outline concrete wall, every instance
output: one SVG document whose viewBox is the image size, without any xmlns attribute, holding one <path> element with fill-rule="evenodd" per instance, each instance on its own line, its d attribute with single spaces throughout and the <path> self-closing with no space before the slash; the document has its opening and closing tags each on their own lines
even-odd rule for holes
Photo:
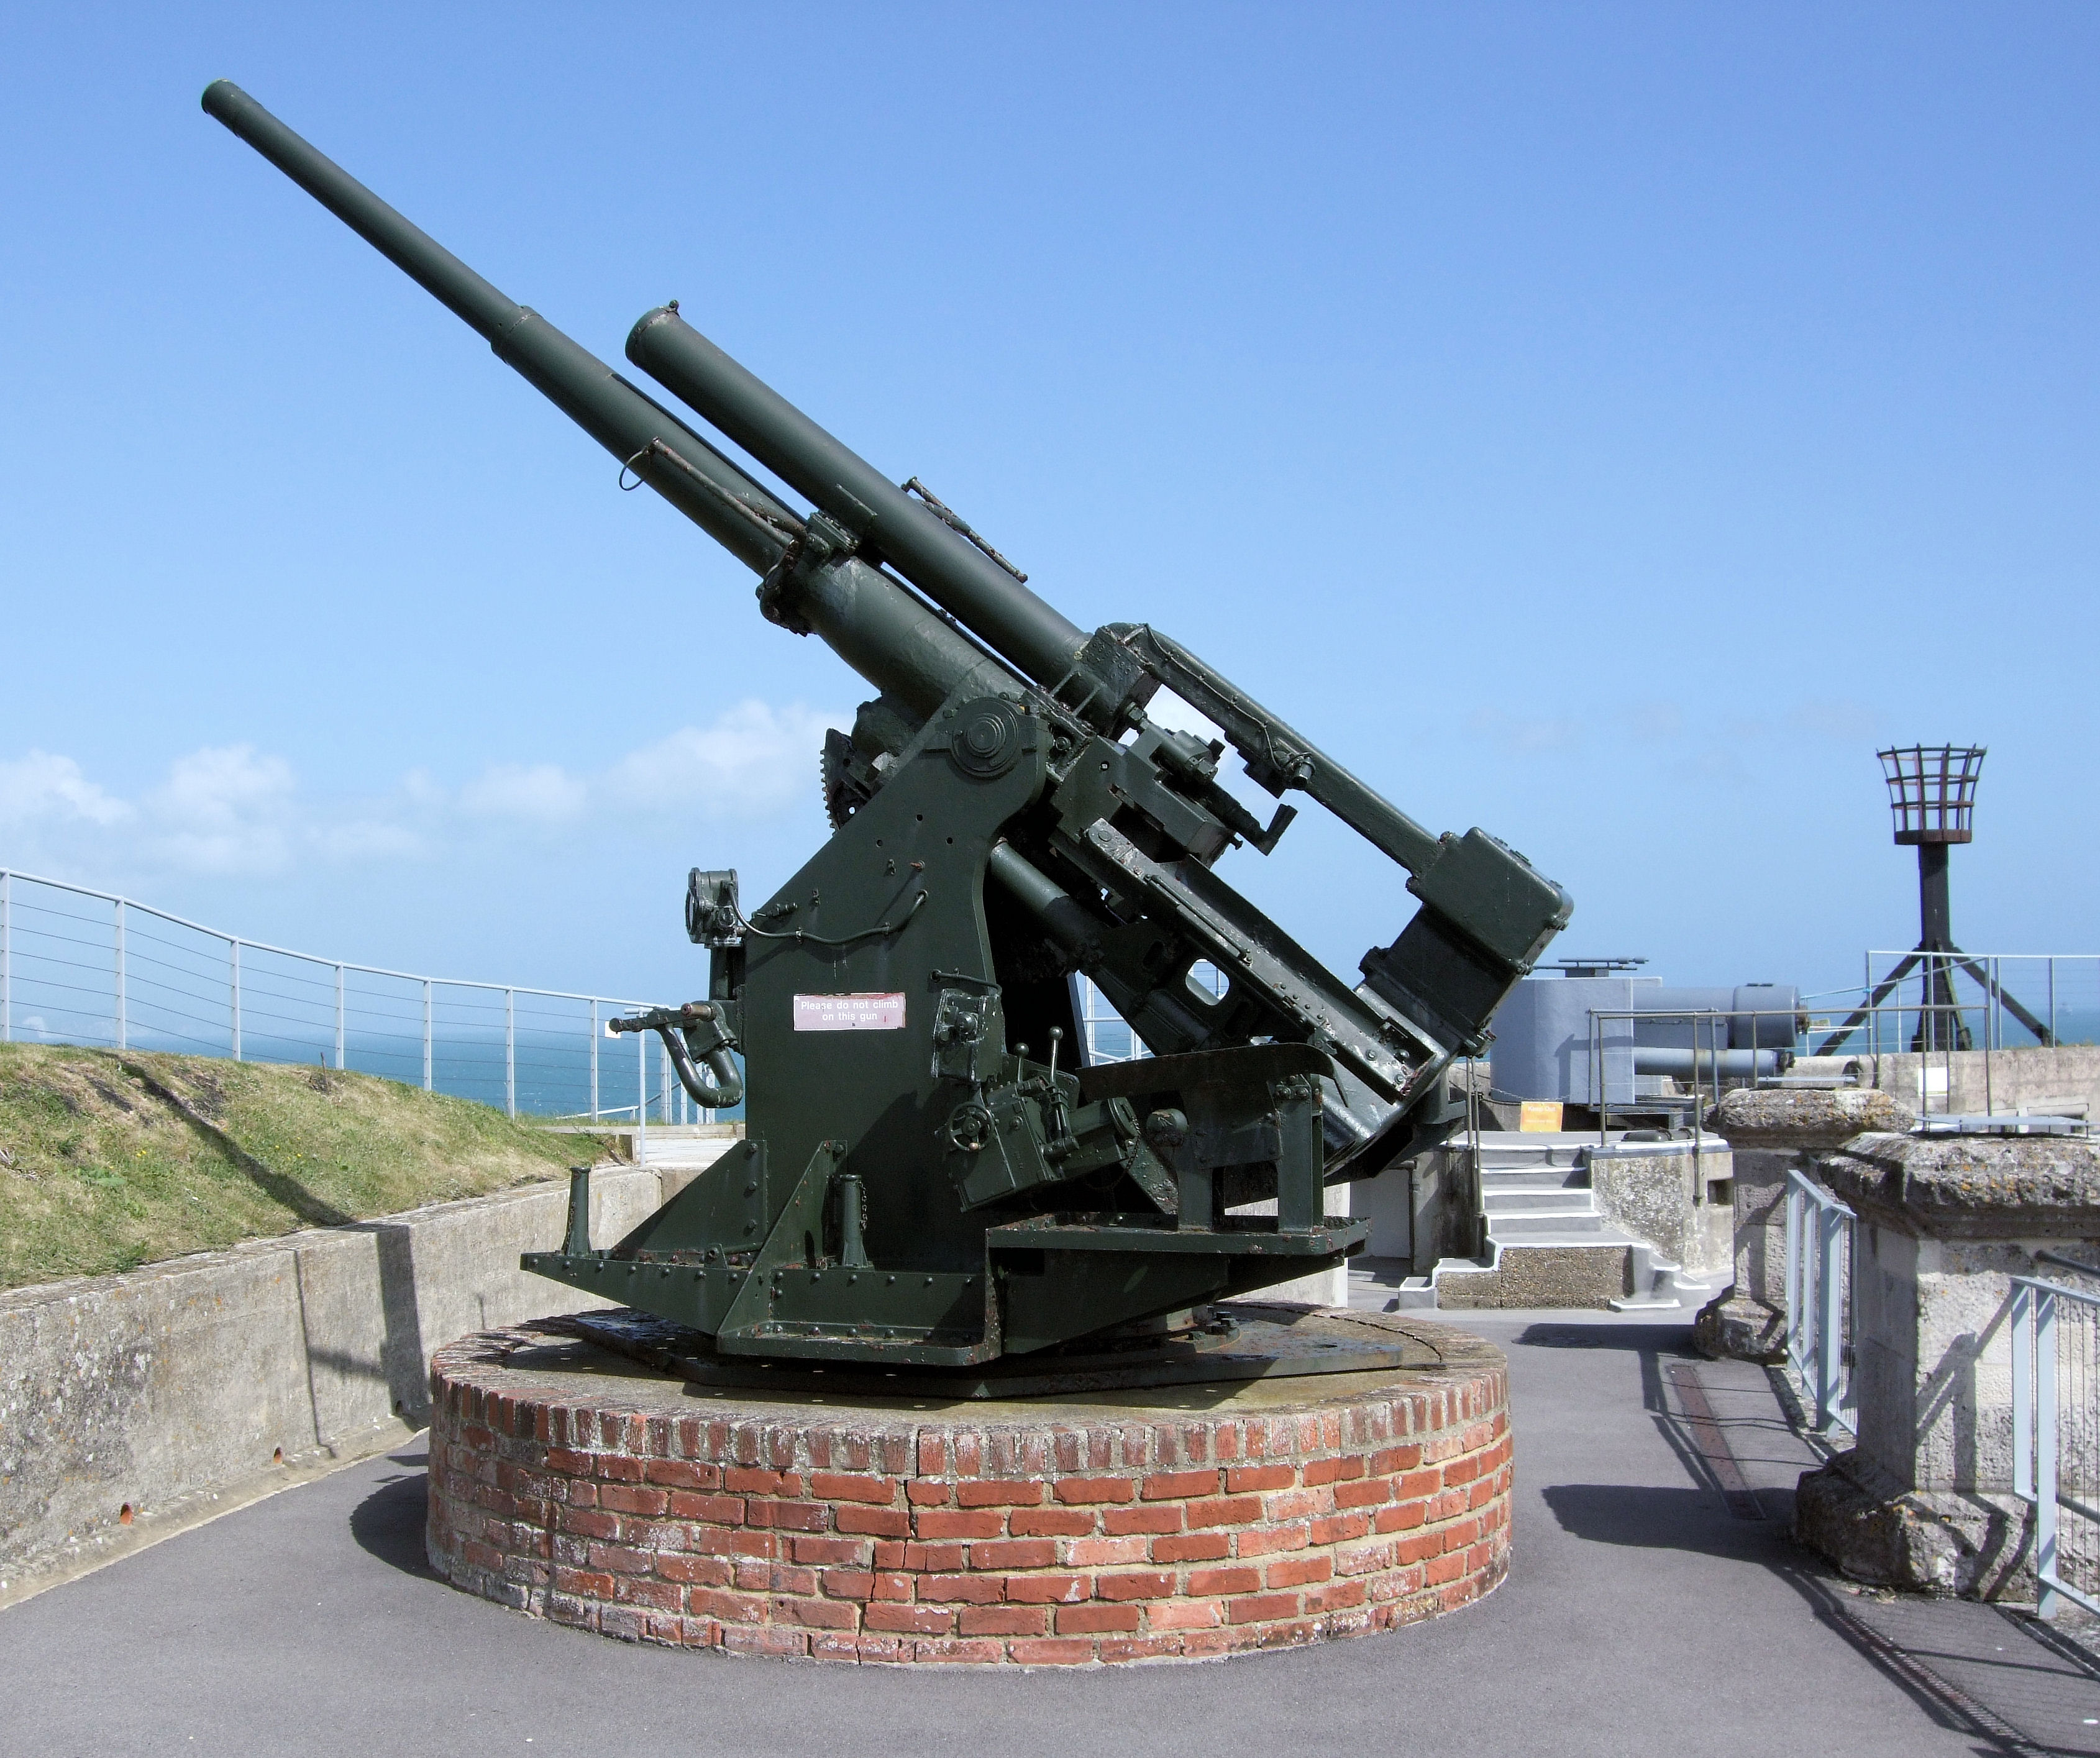
<svg viewBox="0 0 2100 1758">
<path fill-rule="evenodd" d="M 2003 1050 L 1943 1052 L 1926 1056 L 1908 1053 L 1800 1058 L 1791 1072 L 1798 1075 L 1842 1076 L 1854 1070 L 1861 1086 L 1886 1092 L 1917 1112 L 1974 1114 L 2036 1108 L 2039 1101 L 2084 1099 L 2095 1117 L 2100 1117 L 2100 1047 L 2074 1046 L 2054 1048 L 2028 1046 Z"/>
<path fill-rule="evenodd" d="M 1788 1174 L 1797 1161 L 1793 1150 L 1739 1147 L 1733 1151 L 1735 1233 L 1733 1280 L 1736 1293 L 1781 1313 L 1785 1308 L 1785 1217 Z"/>
<path fill-rule="evenodd" d="M 1587 1163 L 1599 1208 L 1611 1221 L 1649 1242 L 1695 1277 L 1730 1269 L 1734 1249 L 1736 1211 L 1732 1152 L 1720 1140 L 1709 1139 L 1695 1152 L 1690 1142 L 1623 1143 L 1589 1149 Z"/>
<path fill-rule="evenodd" d="M 2010 1492 L 2013 1484 L 2011 1276 L 2035 1274 L 2034 1252 L 2062 1242 L 2046 1240 L 1939 1240 L 1871 1225 L 1858 1229 L 1851 1278 L 1860 1453 L 1903 1490 Z"/>
<path fill-rule="evenodd" d="M 1428 1276 L 1445 1258 L 1471 1258 L 1485 1249 L 1477 1197 L 1467 1150 L 1462 1137 L 1458 1145 L 1428 1149 L 1415 1157 L 1406 1187 L 1409 1223 L 1405 1254 L 1411 1260 L 1411 1274 Z M 1405 1169 L 1396 1167 L 1384 1177 L 1398 1179 Z M 1377 1251 L 1377 1235 L 1374 1231 L 1373 1250 Z"/>
<path fill-rule="evenodd" d="M 558 1246 L 564 1232 L 566 1180 L 183 1258 L 121 1276 L 73 1280 L 0 1293 L 0 1604 L 45 1573 L 70 1571 L 112 1544 L 128 1545 L 218 1500 L 235 1506 L 298 1474 L 369 1453 L 408 1436 L 426 1421 L 428 1362 L 433 1350 L 472 1331 L 607 1303 L 518 1270 L 520 1253 Z M 692 1169 L 607 1167 L 593 1178 L 593 1240 L 613 1242 L 696 1174 Z"/>
<path fill-rule="evenodd" d="M 1617 1012 L 1652 1004 L 1661 985 L 1653 978 L 1529 978 L 1517 984 L 1498 1010 L 1489 1059 L 1493 1087 L 1519 1099 L 1593 1103 L 1592 1011 Z M 1616 1104 L 1634 1097 L 1634 1021 L 1621 1018 L 1597 1022 L 1605 1097 Z"/>
<path fill-rule="evenodd" d="M 1390 1166 L 1377 1178 L 1355 1182 L 1348 1186 L 1348 1212 L 1354 1216 L 1370 1219 L 1373 1226 L 1365 1254 L 1374 1258 L 1405 1259 L 1414 1256 L 1413 1178 L 1408 1164 Z"/>
<path fill-rule="evenodd" d="M 1346 1306 L 1348 1302 L 1348 1271 L 1347 1261 L 1333 1267 L 1267 1287 L 1240 1298 L 1251 1301 L 1296 1302 L 1329 1306 Z M 1326 1187 L 1323 1212 L 1330 1217 L 1346 1217 L 1352 1214 L 1352 1193 L 1358 1187 L 1341 1183 Z M 1277 1204 L 1273 1198 L 1247 1204 L 1233 1205 L 1226 1211 L 1232 1215 L 1276 1215 Z"/>
</svg>

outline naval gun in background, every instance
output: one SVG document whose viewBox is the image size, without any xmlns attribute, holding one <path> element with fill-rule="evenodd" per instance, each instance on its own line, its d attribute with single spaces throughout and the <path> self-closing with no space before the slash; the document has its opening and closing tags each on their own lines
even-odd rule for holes
<svg viewBox="0 0 2100 1758">
<path fill-rule="evenodd" d="M 732 1104 L 748 1083 L 746 1140 L 609 1249 L 589 1241 L 587 1195 L 562 1249 L 527 1254 L 524 1267 L 702 1333 L 722 1355 L 956 1368 L 1052 1346 L 1327 1268 L 1364 1246 L 1370 1223 L 1326 1215 L 1325 1185 L 1375 1177 L 1448 1129 L 1447 1065 L 1484 1048 L 1494 1010 L 1570 915 L 1568 894 L 1485 831 L 1432 835 L 1181 644 L 1143 623 L 1080 629 L 915 478 L 899 487 L 699 333 L 671 303 L 644 314 L 626 341 L 628 359 L 810 504 L 791 507 L 689 423 L 466 267 L 229 82 L 214 83 L 202 105 L 455 313 L 620 462 L 623 487 L 646 483 L 753 571 L 765 619 L 834 648 L 876 692 L 821 754 L 830 838 L 783 887 L 746 911 L 733 870 L 695 870 L 685 904 L 687 933 L 711 955 L 704 997 L 617 1023 L 660 1034 L 699 1104 Z M 1405 870 L 1419 907 L 1392 941 L 1365 954 L 1359 984 L 1337 977 L 1217 876 L 1215 861 L 1237 844 L 1273 851 L 1296 809 L 1282 804 L 1264 824 L 1218 781 L 1227 744 L 1255 784 L 1323 804 Z M 1135 1062 L 1087 1067 L 1072 979 L 1089 977 L 1154 1054 Z M 1145 710 L 1162 686 L 1222 729 L 1211 742 L 1159 724 Z M 1221 995 L 1190 980 L 1202 963 L 1225 975 Z"/>
</svg>

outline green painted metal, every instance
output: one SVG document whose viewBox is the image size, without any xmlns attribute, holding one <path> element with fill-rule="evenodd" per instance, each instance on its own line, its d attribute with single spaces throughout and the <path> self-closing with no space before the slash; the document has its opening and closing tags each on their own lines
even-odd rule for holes
<svg viewBox="0 0 2100 1758">
<path fill-rule="evenodd" d="M 1436 836 L 1171 637 L 1139 623 L 1081 631 L 923 486 L 884 476 L 664 306 L 637 323 L 626 353 L 718 433 L 811 504 L 793 508 L 690 425 L 455 258 L 233 86 L 218 82 L 204 106 L 448 306 L 643 482 L 753 568 L 763 616 L 838 651 L 877 691 L 822 753 L 830 838 L 785 886 L 746 915 L 731 870 L 694 870 L 686 906 L 689 936 L 711 954 L 706 996 L 617 1024 L 661 1035 L 696 1099 L 715 1105 L 745 1080 L 748 1139 L 624 1240 L 599 1247 L 588 1237 L 588 1177 L 578 1178 L 562 1249 L 527 1255 L 525 1267 L 704 1333 L 717 1358 L 801 1359 L 963 1372 L 1306 1274 L 1363 1248 L 1368 1224 L 1325 1215 L 1326 1185 L 1378 1176 L 1447 1128 L 1446 1068 L 1484 1046 L 1492 1012 L 1569 916 L 1567 894 L 1484 831 Z M 1298 792 L 1330 809 L 1405 870 L 1420 906 L 1391 944 L 1366 953 L 1359 985 L 1333 975 L 1212 870 L 1229 848 L 1273 849 L 1294 815 L 1282 804 L 1265 825 L 1218 782 L 1228 744 L 1272 795 Z M 1135 1064 L 1086 1068 L 1073 983 L 1091 978 L 1154 1054 Z M 1162 685 L 1211 717 L 1225 736 L 1210 744 L 1147 717 Z M 1224 974 L 1222 996 L 1191 980 L 1203 963 Z"/>
</svg>

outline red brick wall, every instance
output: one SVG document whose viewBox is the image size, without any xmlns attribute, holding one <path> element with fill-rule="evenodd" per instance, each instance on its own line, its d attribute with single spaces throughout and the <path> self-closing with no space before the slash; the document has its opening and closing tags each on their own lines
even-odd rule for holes
<svg viewBox="0 0 2100 1758">
<path fill-rule="evenodd" d="M 1303 1380 L 1304 1408 L 1255 1414 L 1133 1411 L 1129 1419 L 1031 1421 L 1015 1403 L 934 1419 L 890 1411 L 811 1410 L 711 1402 L 689 1415 L 623 1408 L 595 1387 L 546 1386 L 501 1365 L 507 1350 L 550 1340 L 532 1331 L 483 1333 L 442 1350 L 434 1361 L 429 1542 L 432 1562 L 457 1585 L 526 1611 L 629 1639 L 841 1659 L 1065 1664 L 1206 1656 L 1384 1628 L 1455 1609 L 1494 1587 L 1507 1569 L 1511 1459 L 1503 1364 L 1492 1347 L 1453 1331 L 1440 1372 L 1394 1374 L 1374 1396 L 1336 1403 L 1317 1377 Z"/>
</svg>

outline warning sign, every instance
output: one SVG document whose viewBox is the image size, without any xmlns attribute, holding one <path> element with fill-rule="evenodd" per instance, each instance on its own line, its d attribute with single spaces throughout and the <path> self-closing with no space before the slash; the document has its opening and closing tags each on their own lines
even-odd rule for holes
<svg viewBox="0 0 2100 1758">
<path fill-rule="evenodd" d="M 863 992 L 838 994 L 796 994 L 793 998 L 793 1029 L 798 1032 L 823 1032 L 902 1029 L 906 1023 L 906 998 L 904 994 Z"/>
</svg>

